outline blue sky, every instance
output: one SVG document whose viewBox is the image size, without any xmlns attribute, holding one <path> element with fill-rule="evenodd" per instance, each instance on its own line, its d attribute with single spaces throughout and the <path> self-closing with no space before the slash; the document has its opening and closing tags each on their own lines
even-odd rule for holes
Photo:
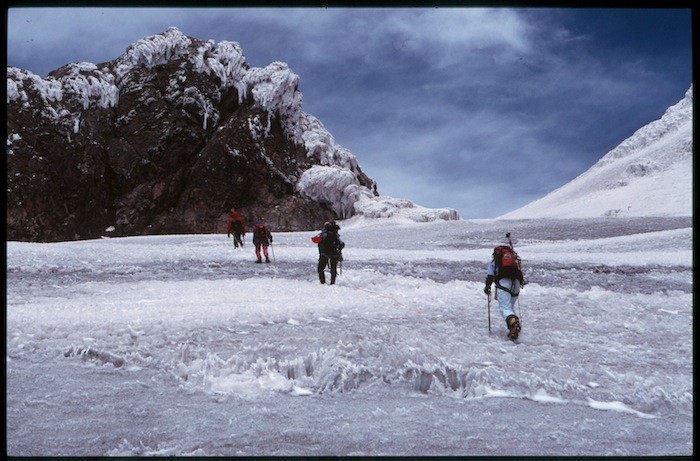
<svg viewBox="0 0 700 461">
<path fill-rule="evenodd" d="M 285 61 L 300 77 L 304 111 L 319 118 L 341 146 L 351 150 L 366 173 L 377 181 L 380 194 L 410 199 L 425 207 L 455 207 L 464 218 L 493 218 L 526 204 L 571 181 L 642 126 L 661 117 L 667 108 L 681 100 L 692 82 L 692 10 L 688 8 L 358 8 L 86 8 L 47 7 L 8 8 L 7 63 L 43 76 L 67 63 L 82 61 L 100 63 L 116 59 L 136 40 L 162 32 L 172 25 L 197 40 L 238 41 L 250 66 L 262 67 L 274 61 Z"/>
</svg>

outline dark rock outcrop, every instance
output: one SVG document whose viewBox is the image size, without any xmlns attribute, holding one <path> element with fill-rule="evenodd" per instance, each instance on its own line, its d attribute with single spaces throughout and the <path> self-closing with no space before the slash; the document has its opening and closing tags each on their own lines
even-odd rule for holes
<svg viewBox="0 0 700 461">
<path fill-rule="evenodd" d="M 329 152 L 310 151 L 304 125 L 309 117 L 302 112 L 297 77 L 282 63 L 274 63 L 263 69 L 249 69 L 237 43 L 223 42 L 217 45 L 187 37 L 174 28 L 134 44 L 118 59 L 103 64 L 77 63 L 64 66 L 43 79 L 28 72 L 8 66 L 7 145 L 7 240 L 50 241 L 147 234 L 225 232 L 227 218 L 234 207 L 249 224 L 261 217 L 275 230 L 306 230 L 316 228 L 325 220 L 339 215 L 330 203 L 314 200 L 296 187 L 303 173 L 315 165 L 328 165 Z M 350 157 L 350 170 L 359 187 L 376 195 L 376 186 Z"/>
</svg>

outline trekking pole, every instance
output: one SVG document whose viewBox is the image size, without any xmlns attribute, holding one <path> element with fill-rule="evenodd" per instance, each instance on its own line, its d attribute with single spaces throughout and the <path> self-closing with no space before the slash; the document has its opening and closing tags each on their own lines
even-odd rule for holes
<svg viewBox="0 0 700 461">
<path fill-rule="evenodd" d="M 523 318 L 522 316 L 520 302 L 520 298 L 518 297 L 517 301 L 518 311 L 519 321 L 522 327 L 523 322 Z"/>
<path fill-rule="evenodd" d="M 491 297 L 490 293 L 487 294 L 488 298 L 487 304 L 488 314 L 488 324 L 489 334 L 491 331 L 490 310 L 491 298 Z"/>
<path fill-rule="evenodd" d="M 520 306 L 520 299 L 518 296 L 516 303 L 517 303 L 519 320 L 521 324 L 523 323 L 521 311 Z M 507 234 L 506 232 L 506 237 L 510 246 L 510 248 L 514 250 L 510 232 L 508 232 Z M 516 259 L 518 265 L 518 269 L 520 269 L 520 260 L 518 256 Z"/>
<path fill-rule="evenodd" d="M 272 242 L 270 242 L 270 246 L 272 251 L 273 258 L 273 262 L 277 262 L 276 261 L 274 250 L 274 247 Z"/>
</svg>

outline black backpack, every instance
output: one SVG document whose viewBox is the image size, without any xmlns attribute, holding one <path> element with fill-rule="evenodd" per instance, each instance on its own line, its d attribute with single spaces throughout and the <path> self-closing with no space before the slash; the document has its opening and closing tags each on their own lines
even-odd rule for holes
<svg viewBox="0 0 700 461">
<path fill-rule="evenodd" d="M 232 227 L 235 232 L 240 233 L 242 232 L 242 225 L 241 221 L 237 219 L 233 219 Z"/>
<path fill-rule="evenodd" d="M 341 241 L 338 234 L 334 232 L 328 232 L 325 239 L 319 244 L 321 253 L 333 256 L 340 254 L 344 246 Z"/>
</svg>

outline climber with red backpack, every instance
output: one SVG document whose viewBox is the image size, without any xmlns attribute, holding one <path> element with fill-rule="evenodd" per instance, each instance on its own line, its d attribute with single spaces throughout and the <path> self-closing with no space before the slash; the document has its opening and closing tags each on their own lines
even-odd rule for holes
<svg viewBox="0 0 700 461">
<path fill-rule="evenodd" d="M 246 236 L 245 235 L 245 225 L 243 220 L 235 210 L 235 209 L 230 210 L 232 211 L 231 217 L 228 222 L 227 229 L 227 237 L 230 237 L 233 233 L 233 238 L 234 248 L 242 247 L 244 243 L 242 237 Z"/>
<path fill-rule="evenodd" d="M 336 280 L 338 263 L 342 261 L 342 251 L 346 244 L 341 240 L 338 232 L 340 228 L 335 221 L 325 222 L 320 233 L 312 238 L 312 241 L 318 245 L 319 255 L 317 270 L 321 285 L 326 283 L 325 270 L 326 266 L 330 268 L 330 284 L 334 285 Z"/>
<path fill-rule="evenodd" d="M 272 242 L 273 238 L 270 232 L 262 221 L 258 221 L 255 225 L 253 233 L 253 242 L 255 246 L 255 251 L 257 259 L 256 263 L 262 263 L 261 254 L 261 246 L 267 263 L 271 263 L 268 252 L 268 247 Z"/>
<path fill-rule="evenodd" d="M 488 267 L 484 291 L 489 298 L 489 309 L 490 303 L 491 286 L 495 281 L 496 291 L 495 299 L 499 301 L 499 307 L 508 329 L 508 337 L 513 340 L 517 339 L 521 328 L 520 319 L 515 313 L 514 307 L 519 295 L 520 290 L 526 283 L 521 268 L 521 261 L 514 249 L 509 233 L 507 233 L 508 245 L 498 245 L 493 252 L 493 257 Z"/>
</svg>

